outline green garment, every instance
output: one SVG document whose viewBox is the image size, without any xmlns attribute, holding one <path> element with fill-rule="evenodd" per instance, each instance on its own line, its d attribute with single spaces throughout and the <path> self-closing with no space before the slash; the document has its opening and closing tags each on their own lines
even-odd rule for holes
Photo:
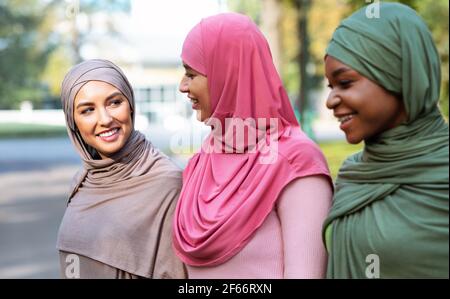
<svg viewBox="0 0 450 299">
<path fill-rule="evenodd" d="M 379 278 L 400 278 L 449 277 L 449 164 L 448 127 L 437 108 L 440 86 L 440 61 L 429 30 L 414 10 L 398 3 L 380 3 L 380 18 L 367 18 L 365 8 L 358 11 L 342 22 L 335 32 L 326 53 L 388 90 L 401 94 L 408 116 L 408 122 L 366 141 L 363 151 L 349 157 L 339 171 L 332 208 L 324 224 L 323 232 L 329 252 L 327 278 L 366 278 L 377 277 L 372 257 L 377 256 Z"/>
</svg>

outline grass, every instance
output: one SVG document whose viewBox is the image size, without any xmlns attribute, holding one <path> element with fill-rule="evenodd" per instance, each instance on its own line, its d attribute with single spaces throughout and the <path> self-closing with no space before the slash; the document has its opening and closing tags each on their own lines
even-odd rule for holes
<svg viewBox="0 0 450 299">
<path fill-rule="evenodd" d="M 318 143 L 323 152 L 327 160 L 333 180 L 336 178 L 339 169 L 342 164 L 347 157 L 354 153 L 360 151 L 363 147 L 363 143 L 355 145 L 349 144 L 345 141 L 333 141 L 329 142 Z"/>
<path fill-rule="evenodd" d="M 0 123 L 0 139 L 5 138 L 22 138 L 37 137 L 39 138 L 44 137 L 67 136 L 67 131 L 65 126 L 58 126 L 35 124 L 13 123 Z"/>
</svg>

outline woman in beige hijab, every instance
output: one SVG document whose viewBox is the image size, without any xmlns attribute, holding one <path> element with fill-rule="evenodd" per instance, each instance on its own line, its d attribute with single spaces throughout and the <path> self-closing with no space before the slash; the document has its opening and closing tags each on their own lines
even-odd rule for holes
<svg viewBox="0 0 450 299">
<path fill-rule="evenodd" d="M 61 98 L 66 120 L 69 136 L 82 159 L 83 167 L 74 179 L 67 207 L 58 234 L 57 247 L 60 253 L 60 259 L 62 276 L 68 278 L 186 278 L 184 266 L 172 251 L 171 220 L 181 186 L 181 171 L 172 163 L 168 157 L 161 153 L 139 132 L 134 129 L 135 106 L 132 88 L 124 74 L 117 66 L 107 60 L 89 60 L 74 66 L 64 78 Z"/>
</svg>

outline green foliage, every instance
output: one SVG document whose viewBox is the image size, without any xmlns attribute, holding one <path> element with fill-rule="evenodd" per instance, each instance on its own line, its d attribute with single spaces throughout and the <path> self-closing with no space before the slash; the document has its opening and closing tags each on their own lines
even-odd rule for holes
<svg viewBox="0 0 450 299">
<path fill-rule="evenodd" d="M 71 57 L 70 47 L 74 47 L 78 50 L 83 42 L 80 34 L 67 34 L 53 28 L 60 25 L 66 26 L 70 23 L 66 13 L 69 2 L 58 0 L 9 0 L 0 2 L 0 109 L 17 109 L 22 101 L 31 101 L 38 108 L 44 106 L 48 100 L 53 100 L 59 93 L 59 86 L 63 77 L 69 66 L 76 62 Z M 80 0 L 79 9 L 88 14 L 98 11 L 130 11 L 130 0 L 104 0 L 100 1 L 88 0 Z M 78 51 L 74 57 L 79 57 Z M 114 34 L 112 28 L 110 34 Z"/>
<path fill-rule="evenodd" d="M 0 123 L 0 138 L 15 138 L 38 137 L 46 137 L 63 136 L 67 136 L 67 130 L 65 126 L 56 126 L 37 124 L 11 123 Z"/>
<path fill-rule="evenodd" d="M 29 1 L 11 0 L 6 3 L 0 2 L 0 109 L 13 108 L 17 108 L 21 101 L 28 100 L 36 103 L 41 101 L 45 92 L 45 88 L 39 80 L 39 74 L 45 66 L 49 55 L 56 46 L 49 41 L 49 35 L 39 31 L 45 15 L 51 4 L 44 6 L 35 1 Z"/>
<path fill-rule="evenodd" d="M 260 24 L 261 10 L 261 0 L 227 0 L 227 4 L 231 11 L 237 12 L 240 13 L 245 14 L 251 17 L 255 23 L 259 25 Z"/>
<path fill-rule="evenodd" d="M 421 0 L 416 2 L 417 9 L 420 14 L 428 25 L 431 31 L 441 58 L 442 81 L 440 103 L 441 110 L 448 120 L 449 112 L 449 0 Z"/>
<path fill-rule="evenodd" d="M 359 0 L 344 0 L 344 1 L 349 7 L 348 15 L 352 14 L 353 12 L 362 7 L 370 4 L 370 3 L 365 1 Z M 383 2 L 398 2 L 409 6 L 417 10 L 416 3 L 419 1 L 413 0 L 401 0 L 395 1 L 383 0 Z M 372 3 L 375 1 L 371 1 Z"/>
</svg>

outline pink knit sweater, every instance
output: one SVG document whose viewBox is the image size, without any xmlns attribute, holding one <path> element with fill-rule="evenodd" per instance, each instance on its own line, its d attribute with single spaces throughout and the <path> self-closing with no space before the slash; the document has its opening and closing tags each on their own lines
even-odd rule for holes
<svg viewBox="0 0 450 299">
<path fill-rule="evenodd" d="M 225 263 L 210 267 L 199 267 L 187 266 L 189 278 L 198 279 L 232 278 L 253 279 L 300 278 L 324 278 L 326 273 L 327 255 L 321 237 L 322 224 L 328 214 L 331 205 L 332 191 L 328 180 L 322 176 L 313 176 L 295 180 L 286 186 L 277 202 L 276 206 L 268 216 L 262 225 L 255 233 L 247 245 L 238 253 Z"/>
</svg>

